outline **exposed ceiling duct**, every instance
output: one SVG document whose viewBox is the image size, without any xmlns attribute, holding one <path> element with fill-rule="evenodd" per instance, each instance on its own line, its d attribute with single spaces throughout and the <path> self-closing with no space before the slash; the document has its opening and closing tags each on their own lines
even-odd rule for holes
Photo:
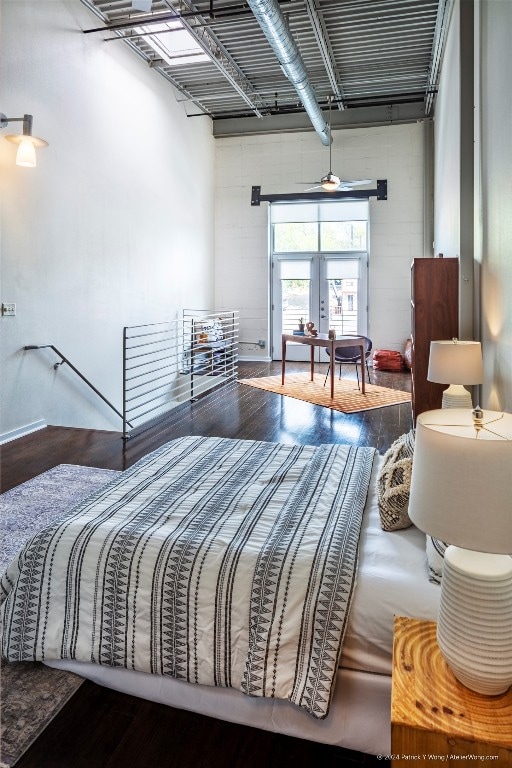
<svg viewBox="0 0 512 768">
<path fill-rule="evenodd" d="M 318 105 L 313 89 L 309 81 L 305 66 L 297 46 L 290 33 L 287 22 L 282 12 L 277 0 L 248 0 L 248 4 L 273 50 L 285 74 L 294 86 L 315 130 L 318 134 L 323 144 L 328 146 L 330 142 L 329 128 Z"/>
</svg>

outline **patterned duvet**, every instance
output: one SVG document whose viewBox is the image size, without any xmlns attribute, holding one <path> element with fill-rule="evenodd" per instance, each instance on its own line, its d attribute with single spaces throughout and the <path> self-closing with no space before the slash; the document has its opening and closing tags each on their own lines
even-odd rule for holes
<svg viewBox="0 0 512 768">
<path fill-rule="evenodd" d="M 250 695 L 288 699 L 319 719 L 327 715 L 355 580 L 359 533 L 375 450 L 342 445 L 297 446 L 216 438 L 189 437 L 173 441 L 146 457 L 77 506 L 59 522 L 42 530 L 30 540 L 2 577 L 2 651 L 10 661 L 68 658 L 174 677 L 195 683 L 237 688 Z"/>
</svg>

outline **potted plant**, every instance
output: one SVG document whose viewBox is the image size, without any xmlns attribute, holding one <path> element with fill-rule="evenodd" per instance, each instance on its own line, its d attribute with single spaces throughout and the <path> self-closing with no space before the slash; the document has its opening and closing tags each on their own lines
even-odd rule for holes
<svg viewBox="0 0 512 768">
<path fill-rule="evenodd" d="M 304 320 L 301 316 L 301 318 L 299 318 L 299 323 L 298 325 L 299 331 L 304 332 L 305 328 Z"/>
</svg>

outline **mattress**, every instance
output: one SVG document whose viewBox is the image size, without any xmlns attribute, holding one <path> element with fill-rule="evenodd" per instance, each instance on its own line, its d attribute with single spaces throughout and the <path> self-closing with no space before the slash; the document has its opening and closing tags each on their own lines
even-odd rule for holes
<svg viewBox="0 0 512 768">
<path fill-rule="evenodd" d="M 175 679 L 128 670 L 66 660 L 46 662 L 51 666 L 75 672 L 99 684 L 143 698 L 230 721 L 373 754 L 388 754 L 390 750 L 390 711 L 393 617 L 399 615 L 428 619 L 436 618 L 440 591 L 438 586 L 429 582 L 425 550 L 425 535 L 414 527 L 398 532 L 384 532 L 380 527 L 376 493 L 376 479 L 382 460 L 375 461 L 361 531 L 357 582 L 353 598 L 329 716 L 320 722 L 289 702 L 248 697 L 233 689 L 194 685 Z"/>
<path fill-rule="evenodd" d="M 377 502 L 376 481 L 379 468 L 383 462 L 381 458 L 374 466 L 360 535 L 357 581 L 342 650 L 341 667 L 380 674 L 391 675 L 392 665 L 392 650 L 393 616 L 398 615 L 427 620 L 436 619 L 440 592 L 439 586 L 430 582 L 426 554 L 426 535 L 414 526 L 400 531 L 385 532 L 381 529 Z"/>
</svg>

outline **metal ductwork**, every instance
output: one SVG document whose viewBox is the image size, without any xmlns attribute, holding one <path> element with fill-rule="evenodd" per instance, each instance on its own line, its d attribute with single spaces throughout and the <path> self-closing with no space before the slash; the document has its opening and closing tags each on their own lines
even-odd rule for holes
<svg viewBox="0 0 512 768">
<path fill-rule="evenodd" d="M 277 0 L 246 0 L 273 50 L 285 74 L 294 86 L 315 130 L 318 134 L 323 144 L 328 146 L 330 142 L 329 128 L 318 105 L 313 89 L 309 81 L 305 66 L 297 46 L 290 33 L 287 22 L 282 12 Z"/>
</svg>

